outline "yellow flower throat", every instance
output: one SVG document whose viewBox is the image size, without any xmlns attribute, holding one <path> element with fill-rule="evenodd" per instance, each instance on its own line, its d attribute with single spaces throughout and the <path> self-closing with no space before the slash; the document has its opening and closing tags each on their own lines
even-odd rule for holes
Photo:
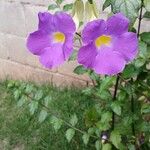
<svg viewBox="0 0 150 150">
<path fill-rule="evenodd" d="M 53 38 L 55 42 L 62 43 L 65 41 L 65 35 L 61 32 L 56 32 L 53 34 Z"/>
<path fill-rule="evenodd" d="M 102 35 L 103 36 L 99 36 L 95 41 L 95 44 L 97 48 L 101 47 L 103 45 L 109 46 L 111 41 L 112 40 L 110 36 Z"/>
</svg>

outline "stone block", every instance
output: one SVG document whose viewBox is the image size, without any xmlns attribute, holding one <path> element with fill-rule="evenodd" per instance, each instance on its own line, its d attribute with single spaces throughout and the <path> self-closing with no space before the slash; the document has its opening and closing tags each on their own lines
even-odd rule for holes
<svg viewBox="0 0 150 150">
<path fill-rule="evenodd" d="M 24 11 L 22 5 L 16 2 L 12 3 L 11 3 L 4 1 L 0 1 L 0 21 L 1 19 L 0 28 L 0 32 L 4 32 L 5 33 L 17 35 L 21 36 L 25 36 L 26 34 L 25 20 Z"/>
</svg>

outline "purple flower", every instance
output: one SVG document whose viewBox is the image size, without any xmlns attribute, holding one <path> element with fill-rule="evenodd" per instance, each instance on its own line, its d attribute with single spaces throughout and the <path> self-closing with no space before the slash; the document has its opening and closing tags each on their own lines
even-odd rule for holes
<svg viewBox="0 0 150 150">
<path fill-rule="evenodd" d="M 78 55 L 78 62 L 87 68 L 93 69 L 97 74 L 113 75 L 123 71 L 125 64 L 133 60 L 136 56 L 138 52 L 138 41 L 136 33 L 128 32 L 129 20 L 124 16 L 120 13 L 119 13 L 117 14 L 116 14 L 111 17 L 106 21 L 100 19 L 87 23 L 82 33 L 83 48 L 82 46 L 80 49 Z"/>
<path fill-rule="evenodd" d="M 27 47 L 30 51 L 32 53 L 35 55 L 38 55 L 40 59 L 40 61 L 45 67 L 50 68 L 56 67 L 63 63 L 64 61 L 68 59 L 72 52 L 73 48 L 73 39 L 75 31 L 75 25 L 72 19 L 68 14 L 64 13 L 57 13 L 53 15 L 47 12 L 43 12 L 45 13 L 39 13 L 38 15 L 39 19 L 39 23 L 38 30 L 30 34 L 27 40 Z"/>
</svg>

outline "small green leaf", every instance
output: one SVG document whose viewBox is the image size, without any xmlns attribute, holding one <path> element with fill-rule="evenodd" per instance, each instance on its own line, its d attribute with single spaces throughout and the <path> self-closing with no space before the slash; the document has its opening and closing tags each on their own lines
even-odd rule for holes
<svg viewBox="0 0 150 150">
<path fill-rule="evenodd" d="M 110 87 L 113 83 L 115 79 L 115 77 L 105 77 L 102 81 L 101 83 L 99 92 L 101 93 L 103 90 L 110 88 Z"/>
<path fill-rule="evenodd" d="M 87 69 L 85 68 L 81 65 L 77 66 L 74 70 L 74 74 L 75 73 L 79 75 L 81 75 L 87 72 Z"/>
<path fill-rule="evenodd" d="M 50 96 L 46 96 L 44 99 L 44 105 L 48 107 L 48 104 L 52 101 L 52 97 Z"/>
<path fill-rule="evenodd" d="M 146 44 L 150 45 L 150 32 L 144 32 L 141 34 L 140 35 L 141 40 L 145 42 Z"/>
<path fill-rule="evenodd" d="M 34 99 L 36 100 L 40 100 L 43 96 L 43 91 L 42 90 L 38 90 L 35 94 Z"/>
<path fill-rule="evenodd" d="M 20 89 L 16 89 L 18 90 L 15 90 L 13 94 L 16 101 L 17 100 L 20 98 L 21 94 L 22 93 Z"/>
<path fill-rule="evenodd" d="M 25 90 L 26 93 L 29 94 L 33 91 L 34 87 L 33 85 L 29 84 L 27 84 Z"/>
<path fill-rule="evenodd" d="M 60 4 L 65 0 L 56 0 L 57 3 Z"/>
<path fill-rule="evenodd" d="M 110 136 L 110 140 L 115 147 L 119 149 L 119 145 L 121 144 L 121 136 L 118 131 L 112 131 Z"/>
<path fill-rule="evenodd" d="M 69 142 L 70 142 L 75 134 L 75 130 L 71 128 L 67 130 L 65 136 L 66 134 L 66 137 L 68 141 Z"/>
<path fill-rule="evenodd" d="M 46 110 L 42 110 L 39 115 L 39 122 L 42 123 L 46 118 L 48 114 Z"/>
<path fill-rule="evenodd" d="M 142 113 L 146 114 L 147 112 L 147 114 L 150 113 L 150 104 L 146 103 L 142 105 L 141 112 Z"/>
<path fill-rule="evenodd" d="M 52 4 L 48 6 L 48 10 L 53 10 L 59 7 L 55 4 Z"/>
<path fill-rule="evenodd" d="M 111 0 L 105 0 L 105 1 L 103 5 L 103 10 L 104 10 L 111 5 Z"/>
<path fill-rule="evenodd" d="M 90 135 L 86 133 L 84 134 L 83 134 L 82 138 L 85 145 L 87 145 L 89 141 L 90 136 L 88 136 Z"/>
<path fill-rule="evenodd" d="M 111 107 L 113 111 L 114 112 L 118 115 L 120 116 L 121 114 L 121 108 L 120 104 L 116 101 L 117 102 L 113 102 L 111 105 Z"/>
<path fill-rule="evenodd" d="M 18 107 L 21 107 L 26 101 L 26 97 L 24 96 L 22 96 L 19 100 L 17 104 Z"/>
<path fill-rule="evenodd" d="M 38 108 L 38 102 L 34 101 L 33 101 L 29 104 L 29 109 L 32 116 Z"/>
<path fill-rule="evenodd" d="M 98 139 L 95 143 L 95 146 L 96 150 L 101 150 L 101 143 Z"/>
<path fill-rule="evenodd" d="M 57 117 L 52 116 L 51 119 L 51 123 L 52 123 L 54 128 L 56 132 L 61 128 L 62 124 L 63 123 L 61 119 L 55 118 Z"/>
<path fill-rule="evenodd" d="M 133 144 L 129 144 L 128 147 L 129 150 L 136 150 L 135 146 Z"/>
<path fill-rule="evenodd" d="M 102 149 L 103 150 L 112 150 L 112 145 L 108 143 L 107 144 L 103 144 Z"/>
<path fill-rule="evenodd" d="M 67 4 L 63 6 L 63 11 L 68 11 L 72 9 L 73 8 L 73 4 L 71 3 L 72 4 Z"/>
<path fill-rule="evenodd" d="M 146 13 L 142 16 L 145 18 L 150 19 L 150 12 L 149 11 L 145 12 Z"/>
<path fill-rule="evenodd" d="M 106 123 L 106 122 L 110 122 L 112 118 L 112 113 L 110 112 L 104 112 L 103 114 L 102 112 L 101 118 L 101 122 Z"/>
<path fill-rule="evenodd" d="M 77 124 L 78 120 L 77 116 L 75 115 L 77 114 L 75 114 L 71 116 L 70 123 L 73 127 L 74 126 Z"/>
<path fill-rule="evenodd" d="M 134 65 L 132 64 L 130 64 L 126 66 L 122 74 L 123 78 L 128 78 L 135 77 L 137 74 L 138 73 Z"/>
<path fill-rule="evenodd" d="M 142 58 L 137 58 L 134 63 L 136 68 L 139 68 L 143 66 L 146 62 L 146 60 Z"/>
</svg>

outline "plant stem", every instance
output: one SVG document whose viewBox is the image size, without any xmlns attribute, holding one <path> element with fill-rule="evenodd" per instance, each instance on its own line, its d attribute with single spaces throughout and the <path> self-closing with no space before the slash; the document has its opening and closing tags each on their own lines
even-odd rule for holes
<svg viewBox="0 0 150 150">
<path fill-rule="evenodd" d="M 118 74 L 117 76 L 116 82 L 115 86 L 115 89 L 113 97 L 113 101 L 117 100 L 116 99 L 118 89 L 119 81 L 120 78 Z M 115 124 L 115 113 L 113 111 L 112 118 L 112 130 L 114 130 Z"/>
<path fill-rule="evenodd" d="M 139 39 L 141 25 L 142 18 L 143 4 L 143 0 L 141 0 L 140 14 L 139 16 L 138 29 L 137 35 Z M 131 98 L 131 110 L 134 115 L 134 101 L 133 92 L 131 88 L 132 95 Z M 135 137 L 135 126 L 133 121 L 132 126 L 132 132 Z M 132 84 L 134 80 L 132 79 L 134 78 L 131 78 L 131 82 Z"/>
<path fill-rule="evenodd" d="M 141 25 L 142 18 L 143 6 L 143 0 L 141 0 L 141 5 L 139 19 L 138 26 L 138 30 L 137 35 L 139 39 Z"/>
</svg>

